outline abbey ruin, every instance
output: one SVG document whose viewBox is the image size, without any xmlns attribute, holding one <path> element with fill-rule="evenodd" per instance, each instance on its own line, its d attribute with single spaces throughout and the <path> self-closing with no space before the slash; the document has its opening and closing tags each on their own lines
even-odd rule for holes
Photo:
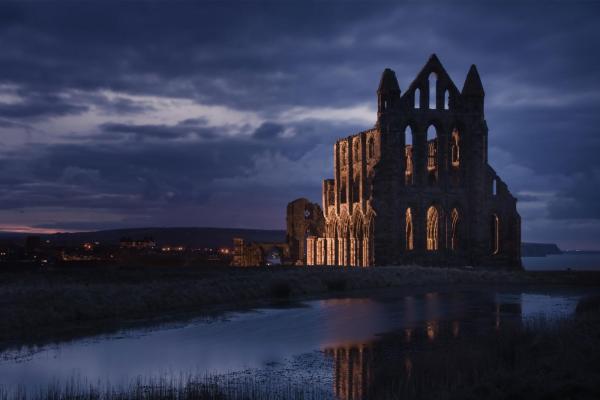
<svg viewBox="0 0 600 400">
<path fill-rule="evenodd" d="M 333 149 L 334 178 L 323 180 L 322 203 L 324 226 L 322 235 L 309 234 L 306 240 L 306 265 L 340 265 L 361 266 L 407 264 L 434 265 L 491 265 L 520 267 L 520 217 L 516 209 L 516 200 L 488 162 L 488 130 L 484 116 L 484 91 L 476 66 L 471 66 L 461 91 L 457 88 L 436 56 L 432 55 L 415 79 L 402 94 L 394 72 L 388 68 L 383 72 L 377 93 L 377 120 L 373 128 L 338 140 Z"/>
</svg>

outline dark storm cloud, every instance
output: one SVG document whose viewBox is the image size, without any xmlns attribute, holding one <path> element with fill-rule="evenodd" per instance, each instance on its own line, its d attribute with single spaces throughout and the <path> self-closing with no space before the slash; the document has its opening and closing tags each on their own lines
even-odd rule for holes
<svg viewBox="0 0 600 400">
<path fill-rule="evenodd" d="M 206 136 L 214 136 L 213 132 L 209 129 L 208 130 L 193 126 L 192 127 L 184 125 L 178 126 L 156 125 L 136 125 L 116 123 L 108 123 L 100 125 L 100 127 L 103 132 L 110 133 L 133 134 L 136 139 L 178 139 L 193 136 L 197 136 L 201 137 Z M 97 137 L 102 137 L 102 135 L 98 135 Z"/>
<path fill-rule="evenodd" d="M 436 52 L 460 89 L 471 62 L 477 64 L 486 92 L 486 109 L 492 165 L 501 175 L 508 174 L 508 184 L 525 205 L 544 204 L 545 219 L 599 220 L 598 205 L 600 158 L 600 113 L 600 35 L 597 29 L 599 3 L 524 3 L 448 4 L 433 2 L 401 5 L 394 2 L 284 2 L 190 3 L 1 3 L 0 13 L 0 129 L 30 129 L 30 124 L 63 116 L 79 116 L 91 110 L 106 117 L 86 133 L 66 127 L 56 138 L 41 139 L 14 154 L 6 150 L 0 156 L 0 209 L 28 206 L 94 207 L 145 213 L 160 222 L 179 218 L 169 205 L 210 204 L 210 198 L 220 198 L 222 203 L 239 210 L 246 199 L 253 208 L 235 215 L 214 208 L 213 214 L 223 213 L 223 225 L 251 220 L 258 226 L 274 226 L 268 215 L 288 199 L 307 193 L 318 199 L 320 175 L 313 183 L 289 181 L 256 172 L 281 169 L 289 174 L 310 156 L 330 169 L 333 139 L 371 126 L 343 120 L 281 119 L 282 115 L 293 115 L 297 108 L 351 107 L 361 104 L 375 104 L 375 92 L 381 71 L 386 67 L 395 69 L 402 90 L 406 89 L 431 53 Z M 143 119 L 159 110 L 148 98 L 165 96 L 253 112 L 262 119 L 250 127 L 213 126 L 206 117 L 191 115 L 177 123 Z M 15 96 L 2 99 L 3 90 Z"/>
<path fill-rule="evenodd" d="M 549 202 L 549 207 L 550 217 L 557 219 L 596 219 L 600 220 L 600 168 L 583 174 L 579 174 L 572 179 L 567 187 L 559 193 L 558 197 Z"/>
<path fill-rule="evenodd" d="M 276 137 L 284 131 L 284 125 L 273 123 L 267 122 L 264 123 L 254 131 L 253 136 L 259 139 L 271 139 Z"/>
<path fill-rule="evenodd" d="M 46 145 L 33 145 L 18 152 L 8 153 L 0 163 L 0 209 L 46 206 L 97 208 L 143 212 L 153 209 L 178 204 L 202 204 L 214 193 L 222 190 L 259 191 L 262 183 L 253 181 L 244 187 L 244 181 L 251 178 L 256 171 L 255 164 L 264 155 L 277 154 L 285 160 L 293 163 L 321 144 L 330 142 L 339 126 L 321 125 L 320 136 L 300 123 L 291 125 L 300 134 L 287 138 L 277 138 L 267 134 L 268 142 L 254 131 L 243 137 L 222 138 L 205 126 L 205 139 L 182 143 L 169 140 L 187 132 L 178 130 L 183 126 L 199 127 L 186 122 L 169 126 L 142 126 L 118 124 L 102 125 L 103 132 L 120 134 L 108 141 L 98 141 L 96 136 L 88 136 L 88 140 L 77 143 Z M 277 124 L 267 122 L 255 131 L 261 132 Z M 235 179 L 235 187 L 223 186 L 222 180 Z M 139 136 L 162 139 L 158 141 L 140 141 Z M 303 183 L 297 183 L 290 193 L 299 188 L 306 189 Z M 346 125 L 344 129 L 357 129 L 351 125 Z M 202 124 L 203 120 L 191 122 Z M 316 183 L 320 177 L 315 175 Z"/>
<path fill-rule="evenodd" d="M 3 118 L 19 120 L 29 118 L 36 118 L 48 116 L 54 116 L 70 114 L 76 114 L 81 113 L 87 110 L 87 106 L 83 104 L 77 104 L 52 94 L 32 94 L 27 96 L 23 102 L 4 104 L 0 103 L 0 117 Z"/>
</svg>

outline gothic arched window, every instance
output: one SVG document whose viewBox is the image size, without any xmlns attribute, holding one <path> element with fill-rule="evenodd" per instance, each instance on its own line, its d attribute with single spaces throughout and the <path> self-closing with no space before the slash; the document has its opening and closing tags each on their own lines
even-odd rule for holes
<svg viewBox="0 0 600 400">
<path fill-rule="evenodd" d="M 429 90 L 429 109 L 437 109 L 437 76 L 433 71 L 429 76 L 428 80 Z"/>
<path fill-rule="evenodd" d="M 427 131 L 427 162 L 428 180 L 431 185 L 437 183 L 438 169 L 437 151 L 438 147 L 438 141 L 437 130 L 432 124 Z"/>
<path fill-rule="evenodd" d="M 420 108 L 420 104 L 421 92 L 419 88 L 417 88 L 414 93 L 414 107 L 415 109 L 419 109 Z"/>
<path fill-rule="evenodd" d="M 340 203 L 346 203 L 347 199 L 347 193 L 346 187 L 347 189 L 346 178 L 344 177 L 341 178 L 340 193 Z"/>
<path fill-rule="evenodd" d="M 373 158 L 375 154 L 375 150 L 374 146 L 375 146 L 373 137 L 370 137 L 368 141 L 368 155 L 369 159 L 371 159 Z"/>
<path fill-rule="evenodd" d="M 352 189 L 352 202 L 359 202 L 360 200 L 360 180 L 359 176 L 355 176 L 353 180 Z"/>
<path fill-rule="evenodd" d="M 411 208 L 407 208 L 405 217 L 406 221 L 405 223 L 406 225 L 406 250 L 413 250 L 414 248 L 413 224 L 412 219 L 412 213 Z"/>
<path fill-rule="evenodd" d="M 439 246 L 438 239 L 439 241 L 439 214 L 437 208 L 434 206 L 430 206 L 427 211 L 427 224 L 426 228 L 427 236 L 427 250 L 432 251 L 438 250 Z"/>
<path fill-rule="evenodd" d="M 413 137 L 412 130 L 409 125 L 405 130 L 405 184 L 409 185 L 413 184 L 414 169 L 413 164 L 413 145 L 412 147 Z"/>
<path fill-rule="evenodd" d="M 459 249 L 460 241 L 460 237 L 459 224 L 460 222 L 458 210 L 454 208 L 451 213 L 451 249 L 455 251 Z"/>
<path fill-rule="evenodd" d="M 457 168 L 460 166 L 460 137 L 459 133 L 457 129 L 454 129 L 452 133 L 451 142 L 451 161 L 452 167 Z"/>
<path fill-rule="evenodd" d="M 500 220 L 497 214 L 492 214 L 490 224 L 490 228 L 491 232 L 490 233 L 491 241 L 490 245 L 491 245 L 492 254 L 498 254 L 500 251 Z"/>
</svg>

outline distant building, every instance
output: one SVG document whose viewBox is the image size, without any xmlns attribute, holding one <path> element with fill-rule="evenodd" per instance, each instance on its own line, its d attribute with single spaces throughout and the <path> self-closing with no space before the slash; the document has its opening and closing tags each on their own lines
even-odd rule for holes
<svg viewBox="0 0 600 400">
<path fill-rule="evenodd" d="M 181 245 L 165 245 L 161 246 L 161 252 L 166 253 L 172 253 L 170 252 L 180 253 L 186 251 L 186 247 Z"/>
<path fill-rule="evenodd" d="M 242 238 L 234 238 L 234 252 L 232 262 L 233 266 L 247 267 L 252 266 L 269 266 L 285 264 L 290 264 L 290 250 L 288 244 L 284 243 L 264 243 L 248 241 Z"/>
<path fill-rule="evenodd" d="M 373 128 L 338 140 L 334 146 L 334 178 L 324 180 L 322 197 L 325 225 L 324 234 L 311 234 L 307 239 L 307 265 L 342 265 L 361 266 L 407 264 L 436 265 L 496 265 L 520 267 L 520 217 L 516 208 L 516 199 L 488 162 L 488 130 L 484 115 L 484 91 L 476 66 L 471 66 L 461 91 L 457 88 L 436 56 L 432 55 L 424 67 L 402 95 L 394 72 L 388 68 L 383 72 L 377 93 L 377 121 Z"/>
<path fill-rule="evenodd" d="M 156 247 L 156 243 L 151 237 L 146 237 L 141 240 L 134 240 L 130 238 L 122 238 L 120 241 L 120 248 L 123 249 L 146 250 L 153 249 Z"/>
</svg>

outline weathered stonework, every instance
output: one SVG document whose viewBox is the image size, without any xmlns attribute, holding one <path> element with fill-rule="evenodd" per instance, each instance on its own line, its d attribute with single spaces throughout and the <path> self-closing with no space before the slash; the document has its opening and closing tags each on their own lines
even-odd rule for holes
<svg viewBox="0 0 600 400">
<path fill-rule="evenodd" d="M 325 221 L 322 209 L 318 204 L 312 203 L 306 199 L 302 198 L 290 202 L 287 206 L 286 220 L 287 226 L 285 243 L 275 242 L 259 242 L 247 241 L 242 238 L 234 238 L 234 255 L 231 265 L 238 266 L 254 266 L 284 264 L 305 265 L 307 261 L 307 250 L 305 246 L 308 237 L 323 236 Z M 309 257 L 313 257 L 312 252 Z"/>
<path fill-rule="evenodd" d="M 444 265 L 492 265 L 520 267 L 520 217 L 516 209 L 516 200 L 488 162 L 488 130 L 484 116 L 484 91 L 476 67 L 471 66 L 461 92 L 454 84 L 436 56 L 432 56 L 402 96 L 394 71 L 384 70 L 377 93 L 378 101 L 377 122 L 373 128 L 339 140 L 334 144 L 334 179 L 324 179 L 322 196 L 326 232 L 307 237 L 307 265 L 340 265 L 363 266 L 397 264 Z"/>
<path fill-rule="evenodd" d="M 286 241 L 290 249 L 290 257 L 295 264 L 304 265 L 307 261 L 307 249 L 305 248 L 307 236 L 323 236 L 325 222 L 323 212 L 319 205 L 304 198 L 299 198 L 289 203 L 287 207 L 286 219 L 287 227 Z"/>
</svg>

